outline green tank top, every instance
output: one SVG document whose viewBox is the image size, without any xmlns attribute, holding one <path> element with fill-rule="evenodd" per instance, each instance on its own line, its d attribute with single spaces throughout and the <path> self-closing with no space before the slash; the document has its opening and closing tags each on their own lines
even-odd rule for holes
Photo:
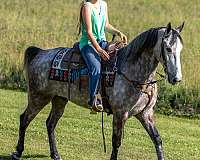
<svg viewBox="0 0 200 160">
<path fill-rule="evenodd" d="M 106 40 L 105 33 L 106 14 L 106 2 L 105 2 L 102 0 L 100 0 L 100 6 L 99 13 L 97 13 L 97 9 L 90 3 L 92 2 L 86 2 L 86 5 L 88 5 L 91 13 L 92 32 L 97 41 L 98 40 Z M 90 45 L 91 43 L 89 39 L 86 31 L 86 27 L 84 22 L 82 22 L 81 27 L 81 32 L 82 34 L 80 39 L 80 43 L 79 46 L 81 50 L 85 45 Z"/>
</svg>

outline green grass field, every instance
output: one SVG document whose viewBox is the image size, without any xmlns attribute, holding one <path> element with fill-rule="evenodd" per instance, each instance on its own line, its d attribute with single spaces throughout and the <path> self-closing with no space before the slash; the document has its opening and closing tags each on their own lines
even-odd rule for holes
<svg viewBox="0 0 200 160">
<path fill-rule="evenodd" d="M 111 152 L 111 132 L 112 128 L 111 124 L 112 116 L 105 117 L 105 129 L 108 153 L 104 154 L 103 150 L 101 130 L 101 115 L 90 115 L 88 110 L 70 103 L 66 109 L 65 112 L 56 129 L 56 133 L 59 152 L 64 160 L 108 160 Z M 163 142 L 166 158 L 166 160 L 200 160 L 200 121 L 195 119 L 191 120 L 182 118 L 168 117 L 157 114 L 156 117 L 157 126 L 160 132 Z M 15 148 L 17 141 L 19 120 L 19 116 L 27 102 L 26 99 L 26 93 L 7 90 L 0 90 L 0 158 L 9 159 L 8 156 Z M 139 123 L 133 118 L 127 121 L 125 129 L 125 137 L 119 153 L 119 160 L 154 160 L 156 159 L 154 147 L 145 131 Z M 27 131 L 24 155 L 22 159 L 39 160 L 45 160 L 50 159 L 49 154 L 49 149 L 45 121 L 50 110 L 50 105 L 47 105 L 45 109 L 36 117 L 29 127 Z"/>
<path fill-rule="evenodd" d="M 62 46 L 71 47 L 75 41 L 78 41 L 77 30 L 76 26 L 78 21 L 79 9 L 79 4 L 82 0 L 42 0 L 1 0 L 0 5 L 0 87 L 11 88 L 25 88 L 24 78 L 22 72 L 24 52 L 28 46 L 35 45 L 45 49 Z M 200 69 L 199 65 L 200 57 L 199 43 L 200 35 L 199 25 L 200 21 L 200 5 L 199 0 L 175 0 L 177 1 L 169 0 L 128 0 L 124 1 L 116 0 L 105 0 L 108 4 L 110 21 L 113 25 L 125 33 L 130 41 L 140 33 L 152 27 L 166 26 L 168 22 L 172 22 L 173 28 L 179 25 L 185 20 L 185 27 L 181 35 L 182 35 L 184 42 L 184 48 L 182 54 L 183 81 L 178 85 L 174 87 L 162 83 L 161 86 L 168 89 L 169 93 L 163 90 L 161 92 L 166 94 L 160 96 L 165 100 L 161 104 L 166 104 L 171 107 L 166 113 L 171 115 L 171 111 L 177 115 L 187 114 L 191 115 L 200 113 L 200 95 L 198 91 L 200 88 L 200 74 L 199 76 Z M 183 108 L 184 111 L 178 113 L 174 111 L 174 108 Z M 169 103 L 174 100 L 173 104 L 179 104 L 174 106 Z M 112 36 L 107 35 L 109 41 Z M 193 112 L 191 114 L 188 110 Z"/>
</svg>

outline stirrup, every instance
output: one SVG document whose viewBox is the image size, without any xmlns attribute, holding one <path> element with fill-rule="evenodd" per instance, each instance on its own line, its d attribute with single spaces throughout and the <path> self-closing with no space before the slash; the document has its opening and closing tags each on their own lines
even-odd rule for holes
<svg viewBox="0 0 200 160">
<path fill-rule="evenodd" d="M 96 112 L 102 112 L 103 110 L 102 99 L 100 94 L 96 94 L 94 100 L 91 110 L 91 114 L 94 114 Z"/>
</svg>

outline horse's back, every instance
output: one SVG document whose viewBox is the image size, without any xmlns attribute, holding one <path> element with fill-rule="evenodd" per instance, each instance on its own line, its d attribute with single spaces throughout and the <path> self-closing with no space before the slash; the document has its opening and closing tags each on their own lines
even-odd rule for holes
<svg viewBox="0 0 200 160">
<path fill-rule="evenodd" d="M 28 60 L 29 55 L 30 56 L 33 56 L 34 55 L 33 59 L 30 61 L 31 58 L 30 57 L 28 61 L 25 59 L 25 63 L 27 62 L 29 61 L 30 62 L 26 64 L 25 68 L 27 75 L 26 73 L 26 78 L 28 81 L 29 88 L 32 88 L 36 90 L 34 91 L 39 91 L 44 90 L 49 87 L 49 78 L 48 80 L 50 70 L 52 63 L 53 60 L 56 55 L 63 47 L 48 49 L 43 49 L 35 47 L 30 47 L 25 50 L 29 52 L 25 52 L 30 54 L 26 55 Z M 32 51 L 37 51 L 37 53 L 35 52 Z M 31 54 L 32 52 L 32 55 Z"/>
</svg>

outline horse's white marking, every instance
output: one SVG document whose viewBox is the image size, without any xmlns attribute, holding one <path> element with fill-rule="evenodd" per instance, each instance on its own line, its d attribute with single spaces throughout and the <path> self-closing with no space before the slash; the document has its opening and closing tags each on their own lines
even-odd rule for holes
<svg viewBox="0 0 200 160">
<path fill-rule="evenodd" d="M 165 46 L 164 49 L 164 53 L 166 57 L 166 66 L 165 66 L 164 61 L 164 60 L 161 54 L 162 50 L 161 45 L 162 41 L 162 37 L 165 36 L 165 31 L 163 28 L 158 34 L 158 41 L 155 47 L 154 48 L 154 52 L 155 56 L 160 63 L 165 67 L 166 67 L 169 81 L 171 83 L 173 83 L 174 80 L 179 81 L 182 79 L 181 61 L 180 58 L 181 51 L 183 47 L 183 46 L 178 36 L 176 42 L 173 46 L 170 46 L 170 42 L 173 37 L 171 34 L 168 38 L 164 39 Z M 172 49 L 172 53 L 167 51 L 166 48 L 167 47 Z"/>
<path fill-rule="evenodd" d="M 177 40 L 176 53 L 176 65 L 177 69 L 176 76 L 177 80 L 181 81 L 180 80 L 182 79 L 182 75 L 181 62 L 180 54 L 183 47 L 183 46 L 178 36 Z"/>
</svg>

